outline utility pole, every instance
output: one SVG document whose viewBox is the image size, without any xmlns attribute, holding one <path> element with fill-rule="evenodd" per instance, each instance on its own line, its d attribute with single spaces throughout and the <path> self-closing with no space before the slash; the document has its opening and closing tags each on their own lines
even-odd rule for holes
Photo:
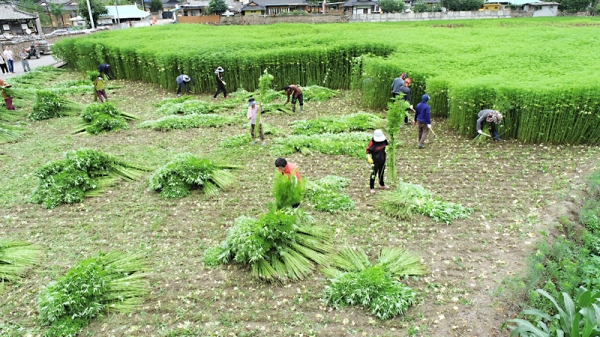
<svg viewBox="0 0 600 337">
<path fill-rule="evenodd" d="M 86 0 L 90 20 L 91 28 L 94 29 L 95 29 L 95 26 L 93 18 L 92 13 L 90 2 L 89 0 Z"/>
<path fill-rule="evenodd" d="M 119 26 L 120 29 L 120 20 L 118 11 L 117 0 L 115 0 L 115 6 L 117 18 L 117 22 Z"/>
</svg>

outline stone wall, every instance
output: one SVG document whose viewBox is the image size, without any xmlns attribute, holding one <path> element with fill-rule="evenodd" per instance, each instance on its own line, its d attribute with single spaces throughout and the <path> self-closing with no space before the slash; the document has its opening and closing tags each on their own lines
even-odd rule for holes
<svg viewBox="0 0 600 337">
<path fill-rule="evenodd" d="M 282 16 L 250 16 L 252 15 L 244 16 L 222 17 L 220 23 L 223 25 L 249 25 L 264 24 L 287 23 L 337 23 L 348 22 L 349 17 L 345 15 L 331 15 L 327 14 L 323 15 L 319 14 L 310 14 L 312 15 Z"/>
<path fill-rule="evenodd" d="M 511 18 L 511 10 L 486 10 L 484 11 L 468 11 L 446 12 L 434 12 L 412 13 L 395 13 L 373 14 L 351 14 L 349 21 L 352 22 L 381 22 L 404 21 L 444 20 L 478 19 L 507 18 Z"/>
</svg>

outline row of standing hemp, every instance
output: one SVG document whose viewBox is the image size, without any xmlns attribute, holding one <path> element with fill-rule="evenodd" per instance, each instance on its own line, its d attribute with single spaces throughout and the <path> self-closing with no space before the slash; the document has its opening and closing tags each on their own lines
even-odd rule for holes
<svg viewBox="0 0 600 337">
<path fill-rule="evenodd" d="M 410 87 L 411 93 L 411 104 L 416 106 L 420 101 L 421 96 L 425 93 L 425 75 L 418 72 L 406 68 L 400 63 L 379 57 L 360 57 L 353 60 L 352 81 L 351 88 L 361 91 L 361 106 L 366 108 L 377 109 L 385 109 L 392 96 L 391 91 L 391 84 L 393 80 L 401 74 L 405 72 L 413 81 Z M 434 111 L 432 106 L 432 117 Z"/>
<path fill-rule="evenodd" d="M 493 108 L 502 111 L 504 117 L 500 130 L 500 135 L 504 138 L 516 138 L 527 143 L 580 144 L 596 144 L 600 142 L 600 106 L 598 102 L 600 95 L 596 91 L 585 88 L 573 88 L 569 89 L 559 88 L 553 90 L 541 89 L 531 89 L 508 87 L 488 87 L 475 84 L 467 86 L 457 85 L 451 88 L 449 97 L 450 109 L 450 125 L 462 135 L 474 135 L 477 112 L 482 109 Z"/>
<path fill-rule="evenodd" d="M 511 86 L 499 87 L 495 81 L 493 86 L 486 82 L 471 81 L 467 84 L 457 83 L 440 76 L 436 77 L 412 71 L 392 60 L 374 57 L 361 57 L 354 60 L 355 69 L 352 73 L 352 88 L 361 91 L 361 105 L 368 108 L 383 109 L 391 97 L 390 90 L 391 80 L 406 71 L 413 80 L 411 91 L 412 104 L 416 104 L 425 89 L 431 98 L 432 117 L 449 117 L 449 125 L 462 135 L 470 136 L 475 134 L 475 126 L 478 111 L 485 109 L 497 109 L 503 113 L 504 119 L 500 127 L 500 133 L 503 138 L 516 138 L 525 142 L 538 143 L 573 144 L 595 144 L 600 142 L 600 113 L 599 94 L 591 88 L 561 88 L 552 90 L 523 88 Z"/>
<path fill-rule="evenodd" d="M 79 70 L 94 69 L 99 63 L 109 63 L 115 77 L 154 83 L 164 88 L 172 90 L 176 87 L 175 78 L 182 73 L 186 73 L 195 80 L 192 88 L 197 92 L 210 92 L 214 90 L 214 69 L 220 65 L 227 71 L 224 75 L 229 90 L 240 88 L 252 91 L 257 88 L 258 80 L 264 69 L 275 75 L 275 87 L 282 87 L 291 83 L 306 85 L 315 84 L 335 89 L 349 88 L 350 82 L 351 61 L 353 57 L 367 53 L 378 55 L 388 55 L 393 49 L 388 45 L 365 44 L 349 44 L 344 46 L 301 48 L 292 48 L 258 51 L 241 57 L 234 50 L 230 53 L 210 53 L 193 55 L 182 53 L 153 53 L 152 51 L 138 50 L 125 46 L 100 45 L 94 40 L 73 39 L 61 41 L 53 50 L 57 56 L 63 58 L 67 63 L 74 64 Z"/>
</svg>

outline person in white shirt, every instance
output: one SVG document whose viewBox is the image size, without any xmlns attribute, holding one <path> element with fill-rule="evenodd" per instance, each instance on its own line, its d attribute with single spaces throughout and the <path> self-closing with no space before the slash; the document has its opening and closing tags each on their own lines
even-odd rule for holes
<svg viewBox="0 0 600 337">
<path fill-rule="evenodd" d="M 4 53 L 4 57 L 6 61 L 8 64 L 8 69 L 10 73 L 15 73 L 14 68 L 14 58 L 13 53 L 10 49 L 8 45 L 7 47 L 6 45 Z"/>
</svg>

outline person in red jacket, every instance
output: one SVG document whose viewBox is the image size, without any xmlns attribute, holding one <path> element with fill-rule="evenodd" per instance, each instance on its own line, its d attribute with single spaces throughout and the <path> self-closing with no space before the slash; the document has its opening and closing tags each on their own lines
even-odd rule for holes
<svg viewBox="0 0 600 337">
<path fill-rule="evenodd" d="M 386 154 L 385 147 L 389 144 L 381 129 L 376 129 L 374 133 L 373 137 L 366 149 L 367 157 L 368 162 L 372 165 L 372 172 L 370 178 L 370 193 L 373 194 L 375 193 L 374 185 L 376 177 L 379 176 L 379 181 L 380 189 L 390 189 L 388 185 L 387 187 L 384 182 L 384 175 L 386 159 Z"/>
<path fill-rule="evenodd" d="M 296 183 L 297 184 L 301 182 L 301 176 L 297 165 L 293 163 L 287 161 L 283 158 L 276 158 L 275 165 L 278 171 L 283 175 L 287 176 L 289 180 L 295 179 Z M 299 202 L 291 206 L 294 208 L 298 208 L 300 204 Z"/>
</svg>

